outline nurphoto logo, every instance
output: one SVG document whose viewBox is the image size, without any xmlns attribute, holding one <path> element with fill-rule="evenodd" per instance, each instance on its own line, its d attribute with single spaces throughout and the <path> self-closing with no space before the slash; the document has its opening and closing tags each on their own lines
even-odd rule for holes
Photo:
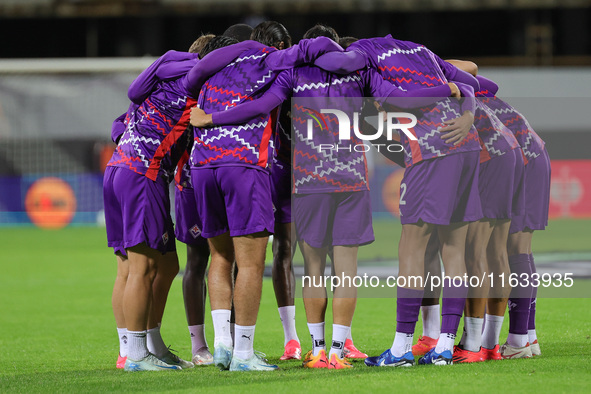
<svg viewBox="0 0 591 394">
<path fill-rule="evenodd" d="M 393 141 L 393 132 L 399 130 L 406 135 L 409 140 L 417 140 L 416 136 L 412 133 L 411 129 L 417 124 L 417 119 L 414 114 L 405 112 L 381 112 L 376 116 L 365 117 L 365 121 L 375 128 L 375 133 L 371 134 L 360 130 L 360 112 L 353 112 L 353 127 L 351 127 L 351 121 L 350 117 L 346 112 L 336 109 L 321 109 L 320 112 L 307 108 L 310 117 L 307 121 L 307 132 L 306 137 L 309 141 L 314 139 L 314 123 L 317 124 L 321 131 L 327 130 L 328 126 L 323 114 L 329 114 L 337 117 L 339 140 L 351 140 L 351 130 L 353 130 L 354 136 L 363 141 L 374 141 L 384 135 L 384 126 L 386 139 L 389 141 Z M 318 150 L 344 150 L 362 152 L 366 152 L 370 149 L 368 144 L 360 144 L 343 146 L 336 144 L 318 144 Z M 373 143 L 372 145 L 379 150 L 383 145 L 389 152 L 401 152 L 404 148 L 399 144 L 389 144 Z"/>
</svg>

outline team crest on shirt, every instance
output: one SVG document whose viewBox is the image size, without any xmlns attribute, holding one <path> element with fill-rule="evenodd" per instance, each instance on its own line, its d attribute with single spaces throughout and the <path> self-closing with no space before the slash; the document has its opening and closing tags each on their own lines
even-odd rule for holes
<svg viewBox="0 0 591 394">
<path fill-rule="evenodd" d="M 189 230 L 193 238 L 197 238 L 201 233 L 201 231 L 197 225 L 196 224 Z"/>
<path fill-rule="evenodd" d="M 169 239 L 169 237 L 168 232 L 167 232 L 162 235 L 162 239 L 164 244 L 168 244 L 167 243 Z"/>
</svg>

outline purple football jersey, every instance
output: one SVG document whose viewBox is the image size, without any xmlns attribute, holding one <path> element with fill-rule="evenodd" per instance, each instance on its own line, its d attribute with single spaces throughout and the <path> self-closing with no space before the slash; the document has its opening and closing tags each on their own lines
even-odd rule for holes
<svg viewBox="0 0 591 394">
<path fill-rule="evenodd" d="M 519 146 L 518 142 L 513 134 L 496 116 L 492 110 L 483 103 L 479 98 L 476 103 L 476 110 L 474 124 L 477 130 L 482 149 L 480 153 L 480 163 L 490 160 L 492 158 L 501 156 Z"/>
<path fill-rule="evenodd" d="M 523 152 L 526 163 L 530 160 L 534 159 L 544 152 L 544 142 L 532 128 L 525 117 L 513 107 L 501 99 L 496 97 L 491 97 L 479 98 L 486 106 L 492 110 L 497 117 L 514 135 Z"/>
<path fill-rule="evenodd" d="M 456 71 L 453 66 L 441 61 L 436 55 L 424 46 L 413 42 L 396 40 L 390 35 L 384 37 L 358 40 L 347 49 L 363 51 L 367 55 L 370 66 L 374 68 L 387 80 L 396 86 L 409 91 L 446 84 Z M 409 140 L 406 135 L 401 133 L 401 142 L 405 149 L 405 162 L 407 167 L 424 160 L 460 152 L 476 151 L 481 150 L 476 129 L 472 128 L 469 134 L 461 143 L 454 145 L 444 142 L 438 129 L 444 126 L 443 122 L 459 117 L 468 106 L 464 107 L 455 99 L 442 99 L 432 105 L 421 108 L 421 115 L 416 126 L 412 129 L 418 141 Z"/>
<path fill-rule="evenodd" d="M 190 97 L 183 78 L 159 83 L 156 89 L 140 104 L 136 110 L 128 114 L 129 118 L 127 126 L 108 165 L 110 166 L 126 168 L 154 180 L 159 176 L 164 178 L 167 182 L 171 180 L 178 160 L 185 150 L 188 139 L 188 130 L 190 114 L 190 108 L 194 106 L 196 101 Z"/>
<path fill-rule="evenodd" d="M 305 66 L 282 72 L 268 92 L 282 99 L 294 98 L 291 110 L 293 134 L 293 191 L 297 194 L 362 191 L 369 190 L 367 180 L 367 168 L 364 151 L 366 146 L 353 132 L 350 139 L 339 140 L 339 132 L 337 116 L 319 113 L 322 108 L 337 108 L 347 114 L 360 113 L 363 105 L 363 97 L 369 96 L 380 97 L 388 97 L 395 88 L 386 82 L 372 69 L 346 75 L 336 75 L 313 66 Z M 307 134 L 308 120 L 317 115 L 322 121 L 314 124 L 313 138 L 309 139 Z"/>
<path fill-rule="evenodd" d="M 337 44 L 325 37 L 315 39 L 301 40 L 299 44 L 285 50 L 262 46 L 245 51 L 236 59 L 210 78 L 203 86 L 198 101 L 199 107 L 208 113 L 224 111 L 241 103 L 251 101 L 262 96 L 273 82 L 280 71 L 293 68 L 298 65 L 311 62 L 318 56 L 331 51 L 342 50 Z M 274 147 L 279 108 L 268 113 L 254 117 L 239 125 L 223 125 L 210 128 L 194 128 L 194 144 L 191 156 L 191 167 L 240 166 L 245 166 L 268 170 L 275 154 Z"/>
<path fill-rule="evenodd" d="M 188 72 L 180 78 L 160 80 L 171 72 L 168 64 L 162 61 L 167 55 L 162 57 L 144 71 L 129 88 L 128 95 L 132 101 L 142 99 L 135 111 L 128 113 L 127 127 L 121 138 L 108 166 L 123 167 L 145 176 L 154 181 L 160 177 L 170 182 L 174 173 L 177 162 L 184 153 L 190 136 L 189 128 L 190 110 L 196 103 L 195 97 L 206 78 L 221 69 L 218 62 L 226 64 L 234 59 L 246 49 L 262 45 L 253 41 L 245 41 L 213 52 L 197 63 L 192 57 L 184 61 L 195 62 L 189 70 L 186 63 L 180 62 Z M 178 68 L 172 62 L 173 74 L 178 74 Z M 158 75 L 159 68 L 154 64 L 162 66 L 163 75 Z"/>
</svg>

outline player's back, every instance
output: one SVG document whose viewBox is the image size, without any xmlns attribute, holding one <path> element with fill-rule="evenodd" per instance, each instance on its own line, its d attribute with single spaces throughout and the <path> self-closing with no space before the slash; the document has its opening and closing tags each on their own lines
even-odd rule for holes
<svg viewBox="0 0 591 394">
<path fill-rule="evenodd" d="M 485 105 L 491 109 L 498 118 L 514 135 L 517 141 L 522 149 L 526 159 L 530 160 L 539 156 L 544 151 L 544 142 L 533 129 L 527 120 L 522 114 L 509 104 L 495 95 L 494 97 L 485 97 L 479 98 Z"/>
<path fill-rule="evenodd" d="M 191 163 L 193 167 L 234 165 L 241 165 L 268 168 L 269 159 L 273 153 L 269 141 L 276 122 L 276 116 L 262 116 L 250 120 L 241 126 L 220 126 L 209 128 L 195 129 L 195 142 L 191 157 Z M 273 82 L 276 74 L 265 64 L 265 57 L 276 49 L 268 47 L 246 50 L 236 59 L 220 71 L 209 78 L 202 87 L 198 102 L 199 107 L 208 113 L 223 111 L 242 102 L 252 100 L 261 96 Z"/>
<path fill-rule="evenodd" d="M 492 158 L 502 156 L 507 152 L 519 147 L 518 142 L 513 134 L 497 117 L 492 110 L 485 105 L 480 98 L 476 103 L 476 108 L 474 125 L 477 129 L 482 148 L 480 155 L 480 163 L 484 162 Z"/>
<path fill-rule="evenodd" d="M 352 133 L 350 139 L 339 139 L 339 121 L 336 115 L 320 112 L 324 109 L 334 109 L 344 112 L 353 122 L 353 114 L 361 111 L 364 96 L 368 95 L 365 71 L 343 75 L 333 74 L 314 66 L 303 66 L 280 74 L 279 79 L 285 78 L 285 83 L 291 87 L 292 103 L 292 122 L 294 133 L 293 142 L 294 156 L 293 161 L 294 191 L 298 193 L 339 192 L 368 190 L 364 143 Z M 312 138 L 308 138 L 308 120 L 312 120 Z"/>
<path fill-rule="evenodd" d="M 108 165 L 123 167 L 145 175 L 154 181 L 159 174 L 169 182 L 174 171 L 178 157 L 171 157 L 185 149 L 187 130 L 189 123 L 190 108 L 195 105 L 196 101 L 190 97 L 183 78 L 159 82 L 153 92 L 138 106 L 127 113 L 126 121 L 126 128 L 120 139 L 116 150 Z"/>
<path fill-rule="evenodd" d="M 358 50 L 366 54 L 370 65 L 386 80 L 396 86 L 409 91 L 436 86 L 448 83 L 443 70 L 439 63 L 440 59 L 425 46 L 408 41 L 397 40 L 389 36 L 360 40 L 350 45 L 349 50 Z M 442 98 L 433 104 L 415 111 L 418 121 L 416 126 L 411 129 L 418 140 L 409 140 L 405 134 L 401 134 L 401 142 L 405 149 L 405 162 L 407 167 L 423 160 L 444 156 L 455 153 L 480 150 L 480 146 L 476 129 L 472 128 L 467 137 L 457 145 L 452 145 L 444 142 L 438 129 L 444 126 L 445 121 L 460 117 L 463 113 L 463 109 L 458 100 L 449 98 Z"/>
<path fill-rule="evenodd" d="M 360 40 L 350 45 L 349 50 L 358 48 L 368 55 L 369 64 L 378 71 L 384 78 L 406 90 L 412 90 L 441 85 L 448 82 L 441 68 L 438 64 L 436 56 L 427 48 L 423 45 L 408 41 L 396 40 L 390 35 L 387 36 Z"/>
</svg>

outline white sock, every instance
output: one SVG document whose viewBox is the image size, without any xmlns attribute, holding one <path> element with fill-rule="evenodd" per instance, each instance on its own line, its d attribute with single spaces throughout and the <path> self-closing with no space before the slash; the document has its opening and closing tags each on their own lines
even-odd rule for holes
<svg viewBox="0 0 591 394">
<path fill-rule="evenodd" d="M 484 329 L 482 333 L 481 346 L 487 349 L 492 349 L 499 344 L 499 338 L 503 323 L 504 316 L 500 316 L 485 314 L 485 320 Z"/>
<path fill-rule="evenodd" d="M 195 355 L 197 351 L 203 348 L 207 348 L 208 346 L 205 336 L 204 328 L 204 324 L 199 325 L 187 326 L 190 333 L 192 349 L 192 355 Z"/>
<path fill-rule="evenodd" d="M 439 337 L 440 333 L 440 304 L 435 305 L 421 306 L 421 313 L 423 325 L 423 331 L 422 336 L 429 337 L 434 339 Z"/>
<path fill-rule="evenodd" d="M 128 351 L 128 344 L 127 329 L 125 328 L 117 328 L 118 335 L 120 348 L 119 353 L 120 357 L 127 357 Z"/>
<path fill-rule="evenodd" d="M 480 350 L 482 338 L 482 326 L 485 318 L 464 317 L 464 330 L 462 338 L 460 342 L 464 350 L 472 351 L 473 352 L 477 352 Z"/>
<path fill-rule="evenodd" d="M 252 357 L 254 353 L 253 349 L 253 345 L 255 329 L 255 325 L 249 326 L 241 326 L 237 324 L 235 326 L 235 345 L 233 355 L 240 359 L 246 360 Z"/>
<path fill-rule="evenodd" d="M 396 332 L 394 340 L 392 345 L 391 350 L 392 355 L 396 357 L 400 357 L 412 350 L 413 334 L 411 334 Z"/>
<path fill-rule="evenodd" d="M 226 310 L 220 309 L 211 311 L 213 324 L 214 328 L 214 347 L 217 347 L 220 343 L 228 347 L 233 347 L 233 340 L 230 329 L 230 322 L 231 310 Z"/>
<path fill-rule="evenodd" d="M 350 327 L 348 326 L 333 324 L 332 343 L 329 354 L 329 359 L 334 353 L 341 359 L 343 358 L 343 354 L 344 344 L 347 338 L 347 334 L 349 333 Z"/>
<path fill-rule="evenodd" d="M 160 358 L 167 354 L 168 348 L 164 343 L 160 333 L 160 326 L 155 328 L 149 329 L 147 331 L 147 347 L 150 352 Z"/>
<path fill-rule="evenodd" d="M 325 322 L 319 323 L 307 323 L 312 340 L 313 352 L 313 356 L 317 356 L 321 350 L 325 350 Z"/>
<path fill-rule="evenodd" d="M 535 331 L 535 329 L 531 330 L 528 330 L 528 339 L 531 345 L 534 341 L 538 340 L 537 339 L 536 329 Z"/>
<path fill-rule="evenodd" d="M 295 305 L 291 306 L 278 307 L 278 309 L 284 332 L 284 346 L 290 341 L 295 339 L 299 343 L 299 339 L 296 331 L 295 316 Z"/>
<path fill-rule="evenodd" d="M 452 351 L 453 353 L 453 349 L 455 341 L 456 335 L 451 333 L 441 333 L 439 336 L 437 344 L 435 348 L 435 352 L 437 353 L 441 353 L 447 350 Z"/>
<path fill-rule="evenodd" d="M 519 348 L 526 346 L 528 342 L 528 334 L 518 334 L 508 333 L 507 343 L 511 346 Z"/>
<path fill-rule="evenodd" d="M 147 346 L 147 334 L 145 330 L 143 331 L 127 331 L 128 341 L 128 359 L 135 361 L 139 361 L 148 356 L 149 352 Z"/>
</svg>

